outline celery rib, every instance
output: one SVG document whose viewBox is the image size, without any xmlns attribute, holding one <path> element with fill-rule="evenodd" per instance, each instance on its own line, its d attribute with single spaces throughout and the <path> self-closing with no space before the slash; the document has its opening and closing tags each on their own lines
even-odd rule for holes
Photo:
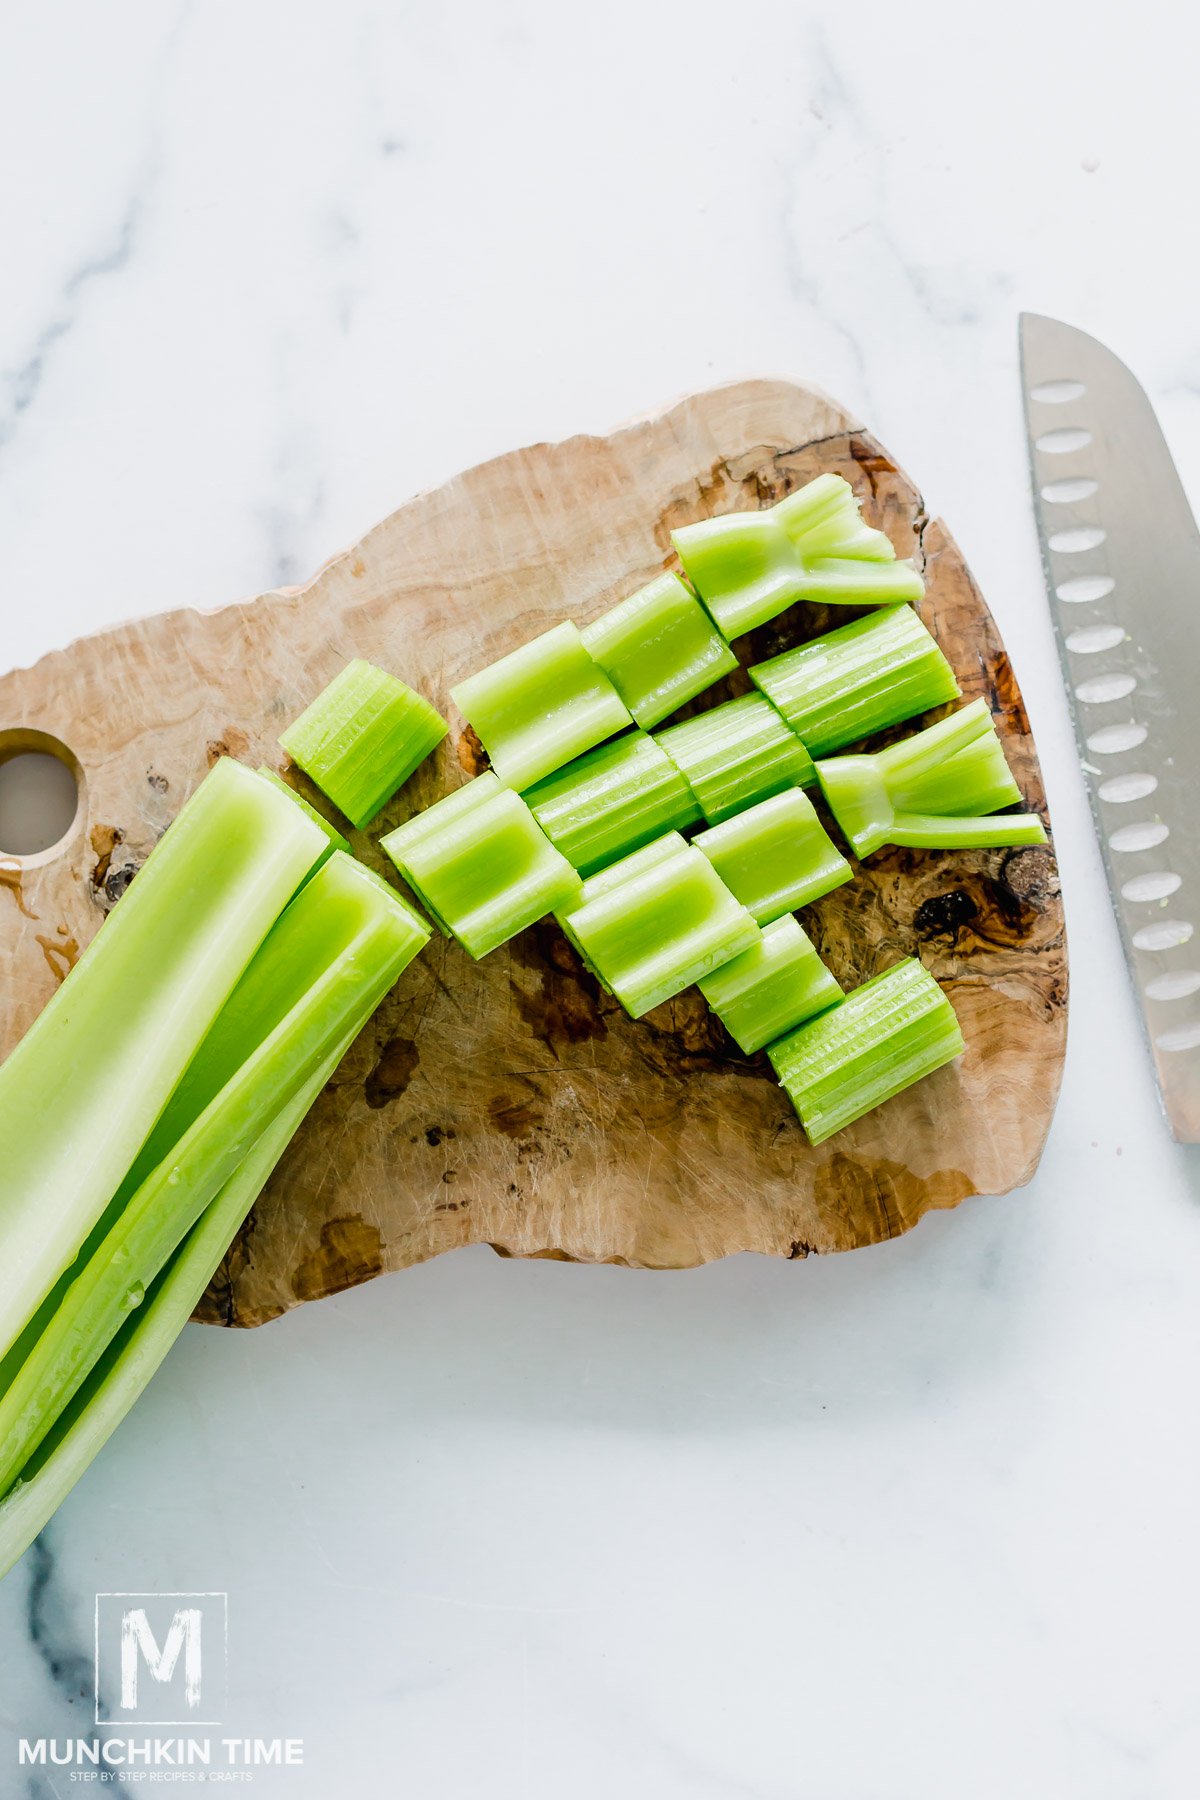
<svg viewBox="0 0 1200 1800">
<path fill-rule="evenodd" d="M 812 1144 L 818 1144 L 962 1053 L 964 1045 L 953 1007 L 935 980 L 916 959 L 909 958 L 863 984 L 828 1011 L 802 1025 L 769 1047 L 769 1058 Z"/>
<path fill-rule="evenodd" d="M 749 669 L 750 679 L 777 709 L 812 756 L 822 756 L 960 696 L 959 685 L 943 653 L 914 610 L 903 604 L 882 608 Z"/>
<path fill-rule="evenodd" d="M 478 960 L 548 913 L 569 902 L 580 892 L 579 874 L 549 840 L 523 798 L 503 785 L 497 774 L 489 770 L 381 839 L 381 847 L 438 923 Z"/>
<path fill-rule="evenodd" d="M 609 678 L 637 724 L 648 730 L 738 666 L 736 658 L 700 603 L 675 574 L 665 573 L 582 629 L 583 646 Z"/>
<path fill-rule="evenodd" d="M 563 929 L 588 966 L 634 1019 L 674 996 L 760 939 L 759 929 L 747 910 L 735 899 L 703 854 L 670 833 L 665 844 L 650 845 L 586 883 L 580 905 L 558 914 Z"/>
<path fill-rule="evenodd" d="M 336 827 L 325 818 L 307 799 L 288 784 L 277 771 L 265 765 L 260 765 L 257 772 L 292 800 L 325 834 L 328 840 L 328 849 L 321 859 L 322 863 L 333 850 L 340 850 L 347 854 L 352 854 L 352 848 L 349 842 Z"/>
<path fill-rule="evenodd" d="M 809 798 L 795 787 L 771 797 L 694 837 L 693 844 L 710 860 L 723 881 L 761 927 L 807 904 L 853 878 L 853 871 L 826 832 Z"/>
<path fill-rule="evenodd" d="M 929 727 L 878 752 L 821 758 L 816 764 L 818 780 L 839 825 L 861 859 L 890 843 L 919 848 L 974 848 L 1044 843 L 1046 833 L 1037 816 L 1026 813 L 993 815 L 1021 800 L 985 701 L 976 700 Z"/>
<path fill-rule="evenodd" d="M 841 1001 L 843 989 L 825 965 L 795 916 L 788 913 L 764 927 L 759 941 L 711 974 L 701 978 L 698 985 L 706 1001 L 744 1054 L 753 1054 L 808 1019 Z"/>
<path fill-rule="evenodd" d="M 302 811 L 251 770 L 222 758 L 184 807 L 81 959 L 0 1070 L 0 1141 L 5 1145 L 5 1192 L 0 1208 L 0 1355 L 6 1354 L 75 1256 L 105 1209 L 191 1058 L 259 946 L 297 888 L 325 853 L 327 839 Z M 69 1129 L 62 1129 L 63 1105 L 69 1106 Z"/>
<path fill-rule="evenodd" d="M 455 704 L 479 737 L 501 782 L 518 791 L 524 790 L 634 722 L 611 680 L 590 656 L 577 627 L 569 621 L 547 631 L 451 689 Z"/>
<path fill-rule="evenodd" d="M 369 1015 L 429 935 L 412 910 L 360 864 L 336 851 L 287 909 L 196 1056 L 197 1065 L 148 1144 L 144 1160 L 151 1165 L 135 1188 L 141 1158 L 108 1233 L 85 1260 L 0 1395 L 0 1493 L 8 1488 L 111 1342 L 127 1313 L 137 1306 L 181 1242 L 277 1118 L 292 1106 L 314 1075 Z"/>
<path fill-rule="evenodd" d="M 755 802 L 794 786 L 805 786 L 815 782 L 815 770 L 807 750 L 772 705 L 760 694 L 753 692 L 657 732 L 656 740 L 684 776 L 709 824 L 717 824 Z"/>
<path fill-rule="evenodd" d="M 280 736 L 279 742 L 290 757 L 357 828 L 367 826 L 447 732 L 447 723 L 426 699 L 396 677 L 359 658 L 349 662 Z"/>
<path fill-rule="evenodd" d="M 669 831 L 681 830 L 701 820 L 701 810 L 681 772 L 660 745 L 643 731 L 636 730 L 597 747 L 526 791 L 524 798 L 551 842 L 584 876 Z"/>
</svg>

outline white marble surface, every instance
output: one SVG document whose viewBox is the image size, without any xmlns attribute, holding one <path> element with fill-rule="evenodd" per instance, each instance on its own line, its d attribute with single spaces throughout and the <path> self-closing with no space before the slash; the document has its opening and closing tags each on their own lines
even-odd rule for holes
<svg viewBox="0 0 1200 1800">
<path fill-rule="evenodd" d="M 1182 4 L 828 7 L 769 0 L 746 13 L 713 4 L 392 6 L 381 0 L 46 1 L 0 23 L 0 663 L 13 664 L 118 618 L 296 579 L 414 489 L 521 441 L 607 426 L 698 384 L 758 370 L 808 376 L 860 409 L 950 522 L 990 597 L 1022 676 L 1047 768 L 1074 948 L 1073 1030 L 1063 1098 L 1040 1175 L 1026 1192 L 930 1219 L 905 1241 L 840 1259 L 787 1266 L 747 1258 L 677 1278 L 458 1256 L 302 1311 L 252 1335 L 189 1328 L 152 1390 L 0 1595 L 0 1793 L 66 1794 L 66 1773 L 30 1779 L 14 1763 L 15 1734 L 80 1732 L 90 1721 L 90 1620 L 96 1589 L 229 1590 L 232 1729 L 306 1736 L 307 1766 L 258 1779 L 263 1795 L 398 1794 L 429 1800 L 963 1800 L 1157 1800 L 1199 1792 L 1196 1374 L 1200 1335 L 1200 1177 L 1162 1130 L 1092 846 L 1041 594 L 1020 434 L 1015 317 L 1021 305 L 1071 318 L 1124 353 L 1149 386 L 1194 494 L 1200 494 L 1200 364 L 1195 323 L 1196 240 L 1188 194 L 1200 28 Z"/>
</svg>

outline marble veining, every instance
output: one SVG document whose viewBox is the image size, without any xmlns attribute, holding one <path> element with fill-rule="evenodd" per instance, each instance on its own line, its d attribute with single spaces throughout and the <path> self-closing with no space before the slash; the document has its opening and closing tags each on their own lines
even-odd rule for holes
<svg viewBox="0 0 1200 1800">
<path fill-rule="evenodd" d="M 6 17 L 0 57 L 0 230 L 0 664 L 12 667 L 113 620 L 298 582 L 406 495 L 515 444 L 607 427 L 686 390 L 748 373 L 800 374 L 861 412 L 958 536 L 1018 666 L 1047 777 L 1072 939 L 1072 1038 L 1060 1111 L 1036 1182 L 1002 1201 L 974 1200 L 883 1249 L 787 1266 L 743 1258 L 676 1278 L 509 1262 L 472 1250 L 303 1310 L 255 1334 L 188 1329 L 149 1393 L 0 1594 L 0 1795 L 66 1795 L 67 1771 L 17 1767 L 20 1735 L 76 1736 L 91 1722 L 91 1615 L 97 1590 L 229 1592 L 229 1731 L 305 1737 L 304 1768 L 258 1772 L 257 1794 L 304 1797 L 387 1788 L 442 1800 L 607 1800 L 615 1793 L 683 1800 L 1191 1800 L 1200 1782 L 1195 1371 L 1200 1353 L 1200 1175 L 1165 1136 L 1101 878 L 1042 595 L 1021 432 L 1015 313 L 1023 307 L 1068 318 L 1112 344 L 1147 384 L 1192 495 L 1200 499 L 1200 378 L 1192 297 L 1199 258 L 1187 201 L 1200 19 L 1167 0 L 1146 0 L 1134 22 L 1077 0 L 980 10 L 943 0 L 832 10 L 771 0 L 736 17 L 712 0 L 412 8 L 362 0 L 196 5 L 66 0 Z"/>
</svg>

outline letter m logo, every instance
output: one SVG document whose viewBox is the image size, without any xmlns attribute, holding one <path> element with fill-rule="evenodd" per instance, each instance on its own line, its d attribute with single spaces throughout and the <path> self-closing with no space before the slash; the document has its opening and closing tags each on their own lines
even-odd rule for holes
<svg viewBox="0 0 1200 1800">
<path fill-rule="evenodd" d="M 184 1724 L 219 1723 L 224 1702 L 228 1597 L 222 1594 L 102 1594 L 96 1596 L 96 1723 L 142 1722 Z"/>
</svg>

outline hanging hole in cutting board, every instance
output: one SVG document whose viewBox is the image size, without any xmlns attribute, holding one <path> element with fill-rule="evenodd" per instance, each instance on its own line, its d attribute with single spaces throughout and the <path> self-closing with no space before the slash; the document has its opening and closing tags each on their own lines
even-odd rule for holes
<svg viewBox="0 0 1200 1800">
<path fill-rule="evenodd" d="M 0 732 L 0 855 L 30 867 L 50 860 L 61 852 L 82 820 L 84 807 L 83 776 L 77 760 L 63 742 L 44 732 L 18 728 Z"/>
</svg>

